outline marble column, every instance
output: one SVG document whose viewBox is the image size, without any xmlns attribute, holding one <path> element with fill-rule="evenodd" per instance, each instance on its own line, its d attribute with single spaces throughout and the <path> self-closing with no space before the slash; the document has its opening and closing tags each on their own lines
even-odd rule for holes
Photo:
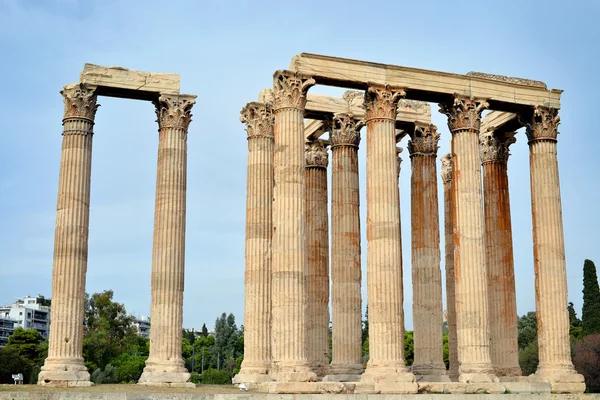
<svg viewBox="0 0 600 400">
<path fill-rule="evenodd" d="M 448 116 L 448 123 L 452 136 L 453 168 L 454 221 L 455 225 L 454 238 L 454 258 L 457 328 L 460 381 L 464 383 L 489 383 L 496 379 L 493 373 L 490 356 L 488 314 L 487 275 L 485 261 L 484 228 L 481 166 L 479 154 L 479 133 L 482 111 L 488 106 L 486 102 L 456 95 L 453 102 L 441 104 L 441 112 Z"/>
<path fill-rule="evenodd" d="M 448 380 L 443 358 L 442 326 L 443 322 L 442 303 L 442 289 L 440 263 L 440 242 L 436 161 L 439 137 L 436 126 L 431 124 L 426 126 L 417 125 L 408 143 L 412 169 L 411 180 L 412 274 L 413 296 L 414 352 L 414 362 L 412 370 L 419 380 L 428 381 Z"/>
<path fill-rule="evenodd" d="M 453 237 L 454 233 L 453 214 L 454 213 L 453 206 L 452 177 L 453 171 L 451 154 L 446 154 L 441 158 L 442 168 L 441 175 L 444 186 L 444 214 L 445 236 L 445 255 L 446 289 L 447 314 L 448 330 L 449 364 L 448 375 L 453 380 L 457 380 L 459 375 L 458 354 L 457 329 L 456 323 L 455 288 L 454 249 Z"/>
<path fill-rule="evenodd" d="M 159 140 L 154 227 L 152 259 L 152 269 L 151 312 L 152 324 L 150 332 L 150 354 L 138 384 L 146 385 L 177 386 L 195 386 L 189 381 L 190 375 L 185 367 L 181 352 L 182 334 L 186 215 L 187 134 L 192 115 L 191 109 L 195 103 L 195 95 L 162 94 L 154 101 L 159 129 Z"/>
<path fill-rule="evenodd" d="M 399 382 L 404 383 L 408 392 L 416 387 L 414 375 L 406 368 L 404 358 L 402 307 L 401 262 L 399 204 L 395 123 L 398 101 L 404 94 L 403 88 L 375 85 L 369 86 L 365 94 L 367 137 L 367 281 L 369 316 L 369 336 L 370 358 L 362 378 L 367 383 L 384 383 Z"/>
<path fill-rule="evenodd" d="M 557 138 L 559 121 L 558 110 L 539 106 L 535 108 L 531 116 L 525 120 L 530 151 L 530 170 L 533 225 L 534 259 L 536 299 L 536 309 L 538 329 L 539 364 L 533 379 L 551 382 L 553 392 L 583 392 L 585 388 L 582 375 L 578 374 L 573 367 L 570 354 L 569 318 L 566 306 L 568 302 L 563 224 L 557 154 Z"/>
<path fill-rule="evenodd" d="M 271 361 L 271 252 L 272 230 L 273 168 L 273 128 L 274 118 L 271 104 L 257 103 L 253 102 L 246 105 L 241 112 L 241 121 L 245 123 L 248 136 L 248 156 L 246 212 L 245 265 L 244 356 L 240 371 L 234 378 L 234 383 L 263 382 L 270 380 L 269 372 Z"/>
<path fill-rule="evenodd" d="M 95 88 L 82 84 L 66 86 L 61 92 L 64 101 L 63 136 L 59 179 L 52 279 L 52 303 L 48 355 L 39 375 L 38 384 L 52 386 L 91 386 L 90 377 L 82 356 L 82 348 L 86 274 L 87 270 L 89 223 L 90 181 L 92 159 L 92 143 L 94 119 L 98 107 Z"/>
<path fill-rule="evenodd" d="M 512 234 L 507 165 L 510 145 L 515 142 L 514 132 L 491 132 L 480 132 L 480 154 L 483 171 L 486 257 L 488 285 L 488 306 L 490 330 L 490 353 L 492 365 L 497 376 L 501 377 L 520 376 L 521 372 L 518 360 L 518 341 L 517 316 Z"/>
<path fill-rule="evenodd" d="M 401 197 L 400 184 L 401 165 L 403 160 L 400 154 L 403 152 L 403 148 L 399 147 L 396 147 L 397 163 L 397 181 L 398 187 L 399 205 L 398 209 L 399 219 L 398 229 L 399 233 L 400 253 L 400 262 L 399 285 L 403 288 L 403 253 L 402 242 L 401 205 L 400 201 Z M 402 306 L 400 309 L 400 317 L 402 321 L 401 330 L 401 336 L 404 340 L 405 334 L 405 317 L 403 305 L 404 303 L 404 294 L 402 290 L 401 302 Z M 397 137 L 397 143 L 401 140 L 404 135 L 400 136 L 402 137 Z"/>
<path fill-rule="evenodd" d="M 324 376 L 327 372 L 327 366 L 329 362 L 329 241 L 327 172 L 328 156 L 327 146 L 323 141 L 318 140 L 305 143 L 306 201 L 306 244 L 308 256 L 307 277 L 307 357 L 312 371 L 319 376 Z"/>
<path fill-rule="evenodd" d="M 274 72 L 274 109 L 275 115 L 274 138 L 274 182 L 272 264 L 272 356 L 275 379 L 281 382 L 304 382 L 316 380 L 316 374 L 311 371 L 307 358 L 307 333 L 306 329 L 307 293 L 306 210 L 305 168 L 304 108 L 308 89 L 315 84 L 314 80 L 300 74 L 285 70 Z"/>
<path fill-rule="evenodd" d="M 357 380 L 364 369 L 362 363 L 362 337 L 361 256 L 360 207 L 358 161 L 358 148 L 360 141 L 360 130 L 364 123 L 355 119 L 352 114 L 336 114 L 330 136 L 332 156 L 332 191 L 331 214 L 332 260 L 331 264 L 332 306 L 332 361 L 330 367 L 328 380 Z"/>
</svg>

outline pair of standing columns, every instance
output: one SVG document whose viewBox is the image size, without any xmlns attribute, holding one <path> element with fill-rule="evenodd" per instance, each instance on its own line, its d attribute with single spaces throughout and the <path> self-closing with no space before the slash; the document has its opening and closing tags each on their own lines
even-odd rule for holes
<svg viewBox="0 0 600 400">
<path fill-rule="evenodd" d="M 66 86 L 62 93 L 65 105 L 55 236 L 52 290 L 51 330 L 49 340 L 49 354 L 39 375 L 38 383 L 42 385 L 91 386 L 82 355 L 84 310 L 88 247 L 92 143 L 94 119 L 98 105 L 95 87 L 82 84 Z M 150 357 L 140 382 L 184 384 L 189 378 L 181 354 L 181 337 L 185 231 L 186 144 L 188 128 L 195 96 L 175 95 L 162 95 L 155 103 L 158 117 L 160 134 L 152 273 L 152 320 Z"/>
<path fill-rule="evenodd" d="M 441 111 L 449 116 L 449 126 L 452 133 L 452 164 L 447 159 L 444 164 L 452 167 L 452 177 L 445 177 L 445 193 L 451 194 L 451 201 L 446 200 L 446 216 L 451 209 L 453 215 L 447 219 L 446 232 L 453 231 L 454 279 L 459 369 L 460 380 L 464 382 L 490 382 L 495 373 L 509 375 L 520 373 L 515 358 L 513 317 L 507 314 L 515 313 L 514 296 L 514 274 L 506 166 L 508 147 L 514 140 L 510 134 L 479 135 L 481 112 L 487 107 L 487 103 L 473 98 L 456 96 L 452 104 L 441 104 Z M 556 149 L 557 128 L 559 120 L 556 110 L 543 107 L 535 107 L 531 115 L 524 117 L 530 148 L 530 158 L 534 248 L 534 264 L 536 276 L 536 308 L 538 316 L 538 339 L 540 362 L 534 379 L 551 382 L 554 391 L 584 391 L 583 376 L 576 373 L 571 362 L 570 352 L 564 241 Z M 495 323 L 505 324 L 507 337 L 501 338 L 498 326 L 490 337 L 488 318 L 496 319 Z M 486 227 L 484 240 L 480 162 L 484 168 L 484 187 L 486 198 L 484 205 Z M 500 278 L 506 290 L 488 290 Z M 453 228 L 448 228 L 448 221 L 453 221 Z M 475 158 L 479 144 L 481 154 Z M 491 352 L 488 337 L 492 340 Z M 484 246 L 487 241 L 487 252 Z"/>
<path fill-rule="evenodd" d="M 514 141 L 514 133 L 486 132 L 479 134 L 480 159 L 483 169 L 483 189 L 485 236 L 485 253 L 490 339 L 490 360 L 494 373 L 498 376 L 519 376 L 521 372 L 518 363 L 517 320 L 516 299 L 512 250 L 512 235 L 508 187 L 507 164 L 509 153 L 508 148 Z M 453 173 L 452 156 L 448 154 L 442 158 L 442 179 L 444 183 L 446 248 L 446 282 L 448 311 L 450 378 L 458 378 L 458 359 L 454 257 L 454 217 L 453 182 L 452 177 Z"/>
</svg>

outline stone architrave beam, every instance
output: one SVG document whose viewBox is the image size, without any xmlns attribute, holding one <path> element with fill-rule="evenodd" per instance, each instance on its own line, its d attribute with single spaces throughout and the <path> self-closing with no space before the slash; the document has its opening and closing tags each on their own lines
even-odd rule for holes
<svg viewBox="0 0 600 400">
<path fill-rule="evenodd" d="M 97 91 L 98 95 L 143 100 L 156 100 L 161 93 L 166 94 L 178 94 L 180 91 L 180 78 L 179 74 L 169 73 L 156 73 L 146 72 L 118 67 L 108 67 L 85 63 L 83 70 L 80 75 L 80 82 L 86 84 L 97 86 Z"/>
<path fill-rule="evenodd" d="M 516 111 L 535 106 L 543 106 L 559 109 L 562 90 L 553 89 L 549 91 L 543 82 L 517 78 L 471 72 L 465 75 L 398 66 L 305 53 L 293 57 L 290 66 L 290 70 L 310 76 L 319 84 L 359 89 L 364 89 L 370 84 L 391 85 L 405 88 L 406 98 L 410 99 L 435 102 L 441 102 L 449 99 L 456 95 L 486 99 L 491 109 L 502 111 Z"/>
</svg>

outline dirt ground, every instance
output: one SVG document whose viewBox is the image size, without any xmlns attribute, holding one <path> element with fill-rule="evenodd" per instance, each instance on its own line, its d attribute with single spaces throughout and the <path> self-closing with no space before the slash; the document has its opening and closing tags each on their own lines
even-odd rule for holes
<svg viewBox="0 0 600 400">
<path fill-rule="evenodd" d="M 115 384 L 99 385 L 83 388 L 65 388 L 45 387 L 37 385 L 14 385 L 2 384 L 0 387 L 0 392 L 45 392 L 49 393 L 60 392 L 93 392 L 116 393 L 182 393 L 205 394 L 220 394 L 241 393 L 240 389 L 232 385 L 199 385 L 195 388 L 150 387 L 133 384 Z"/>
</svg>

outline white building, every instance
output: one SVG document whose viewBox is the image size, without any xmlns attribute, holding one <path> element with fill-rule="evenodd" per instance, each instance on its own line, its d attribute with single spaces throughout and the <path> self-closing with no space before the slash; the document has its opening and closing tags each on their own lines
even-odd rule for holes
<svg viewBox="0 0 600 400">
<path fill-rule="evenodd" d="M 38 303 L 38 298 L 27 296 L 22 298 L 17 299 L 14 304 L 2 307 L 0 307 L 0 320 L 4 320 L 4 324 L 7 328 L 11 319 L 14 323 L 14 328 L 21 327 L 25 329 L 36 329 L 46 340 L 49 336 L 50 314 L 50 307 L 42 305 Z M 0 347 L 2 342 L 0 338 Z"/>
<path fill-rule="evenodd" d="M 150 338 L 150 318 L 145 316 L 140 316 L 139 318 L 135 317 L 133 324 L 136 327 L 138 335 L 148 339 Z"/>
</svg>

